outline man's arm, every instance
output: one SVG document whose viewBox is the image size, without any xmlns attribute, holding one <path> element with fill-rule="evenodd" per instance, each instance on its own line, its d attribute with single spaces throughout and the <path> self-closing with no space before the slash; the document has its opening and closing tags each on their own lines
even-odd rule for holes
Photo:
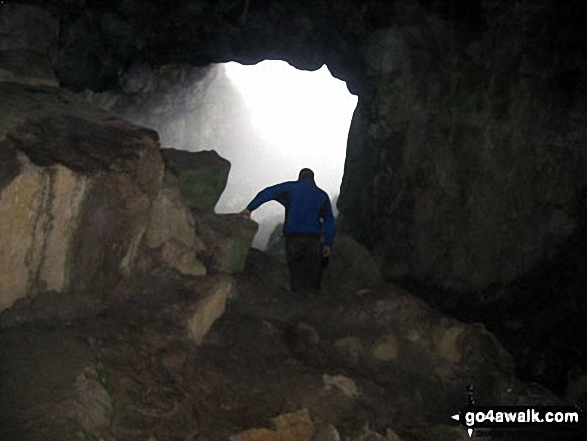
<svg viewBox="0 0 587 441">
<path fill-rule="evenodd" d="M 291 185 L 291 182 L 286 182 L 268 187 L 261 191 L 256 196 L 247 206 L 241 213 L 244 217 L 249 217 L 252 211 L 256 209 L 261 205 L 269 201 L 273 200 L 277 200 L 282 194 L 288 190 Z"/>
</svg>

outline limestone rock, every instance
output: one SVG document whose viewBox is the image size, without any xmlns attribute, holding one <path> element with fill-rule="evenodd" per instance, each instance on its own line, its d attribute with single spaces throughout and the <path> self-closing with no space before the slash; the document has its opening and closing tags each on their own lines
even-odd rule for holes
<svg viewBox="0 0 587 441">
<path fill-rule="evenodd" d="M 194 249 L 187 246 L 181 241 L 174 239 L 170 239 L 163 244 L 160 251 L 160 257 L 165 267 L 173 268 L 180 272 L 181 274 L 189 276 L 202 276 L 206 274 L 206 267 L 196 258 Z"/>
<path fill-rule="evenodd" d="M 410 433 L 416 441 L 426 441 L 432 439 L 440 441 L 468 441 L 471 439 L 468 434 L 466 428 L 463 426 L 453 426 L 438 424 L 425 426 L 410 430 Z"/>
<path fill-rule="evenodd" d="M 391 428 L 386 429 L 385 435 L 382 435 L 372 430 L 367 426 L 362 429 L 362 433 L 360 433 L 357 437 L 352 440 L 355 441 L 403 441 Z"/>
<path fill-rule="evenodd" d="M 0 100 L 3 104 L 0 111 L 0 212 L 4 220 L 0 225 L 0 312 L 22 299 L 11 320 L 22 320 L 29 314 L 42 317 L 43 311 L 32 312 L 26 304 L 43 293 L 61 299 L 48 314 L 71 317 L 95 309 L 132 268 L 138 244 L 147 226 L 149 212 L 162 178 L 163 165 L 159 152 L 156 135 L 152 132 L 115 119 L 108 113 L 91 106 L 75 95 L 55 89 L 26 87 L 14 84 L 0 83 Z"/>
<path fill-rule="evenodd" d="M 387 361 L 394 360 L 398 358 L 399 350 L 399 343 L 397 337 L 393 334 L 389 334 L 379 338 L 373 345 L 371 349 L 371 353 L 376 360 L 383 361 Z"/>
<path fill-rule="evenodd" d="M 273 419 L 273 424 L 276 431 L 282 434 L 284 440 L 289 439 L 298 441 L 306 440 L 310 440 L 315 431 L 315 426 L 310 416 L 308 409 L 303 409 L 296 412 L 280 415 Z"/>
<path fill-rule="evenodd" d="M 339 339 L 334 342 L 334 345 L 338 352 L 352 365 L 359 363 L 362 354 L 364 350 L 363 345 L 358 337 L 352 336 L 344 337 Z"/>
<path fill-rule="evenodd" d="M 453 363 L 457 363 L 461 362 L 462 356 L 462 350 L 461 335 L 466 329 L 466 325 L 462 324 L 457 324 L 457 325 L 445 327 L 446 326 L 437 327 L 432 330 L 433 353 Z"/>
<path fill-rule="evenodd" d="M 333 389 L 333 390 L 337 390 L 344 395 L 350 398 L 355 397 L 359 395 L 359 390 L 355 383 L 351 378 L 342 375 L 338 375 L 332 376 L 324 373 L 323 377 L 324 387 L 326 391 Z"/>
<path fill-rule="evenodd" d="M 2 368 L 2 380 L 0 384 L 1 409 L 0 424 L 0 440 L 51 440 L 77 439 L 76 432 L 82 429 L 89 434 L 100 435 L 109 427 L 113 417 L 114 399 L 107 377 L 96 362 L 96 356 L 85 343 L 87 335 L 72 327 L 50 327 L 35 329 L 31 327 L 23 331 L 23 326 L 3 330 L 0 345 L 0 364 Z"/>
<path fill-rule="evenodd" d="M 340 441 L 340 436 L 335 426 L 329 423 L 317 424 L 316 431 L 311 441 Z"/>
<path fill-rule="evenodd" d="M 114 407 L 113 398 L 99 381 L 99 375 L 95 369 L 86 368 L 85 372 L 77 376 L 74 383 L 75 397 L 73 403 L 74 414 L 76 419 L 86 431 L 93 432 L 107 429 L 111 422 Z"/>
<path fill-rule="evenodd" d="M 401 439 L 392 429 L 388 428 L 386 429 L 386 433 L 385 435 L 386 441 L 402 441 Z"/>
<path fill-rule="evenodd" d="M 157 263 L 166 268 L 173 268 L 185 275 L 199 276 L 206 274 L 206 268 L 196 256 L 204 251 L 205 247 L 201 239 L 195 235 L 195 224 L 192 214 L 180 196 L 176 178 L 168 172 L 165 172 L 165 176 L 152 208 L 149 224 L 144 237 L 146 247 L 159 250 Z"/>
<path fill-rule="evenodd" d="M 281 434 L 269 429 L 265 428 L 255 428 L 253 429 L 249 429 L 237 434 L 230 437 L 230 441 L 282 441 Z"/>
<path fill-rule="evenodd" d="M 278 223 L 270 234 L 268 239 L 267 246 L 265 252 L 285 262 L 286 260 L 285 239 L 283 235 L 283 223 Z"/>
<path fill-rule="evenodd" d="M 320 342 L 320 338 L 318 333 L 316 329 L 312 326 L 307 323 L 303 322 L 298 322 L 295 331 L 297 340 L 303 341 L 303 346 L 317 346 Z"/>
<path fill-rule="evenodd" d="M 180 196 L 176 178 L 166 170 L 162 185 L 153 204 L 149 225 L 145 235 L 146 244 L 151 248 L 157 248 L 170 239 L 175 239 L 180 241 L 188 247 L 193 248 L 195 253 L 203 250 L 203 245 L 196 239 L 195 230 L 195 225 L 192 214 L 183 201 Z"/>
<path fill-rule="evenodd" d="M 307 409 L 304 409 L 299 411 L 280 415 L 272 420 L 273 429 L 267 429 L 263 428 L 257 429 L 250 429 L 230 437 L 230 441 L 311 441 L 313 436 L 316 431 L 316 427 L 313 422 Z"/>
<path fill-rule="evenodd" d="M 582 367 L 573 367 L 567 374 L 568 383 L 565 395 L 567 401 L 572 404 L 579 405 L 583 408 L 587 407 L 587 375 Z"/>
<path fill-rule="evenodd" d="M 508 43 L 516 40 L 515 19 L 504 9 L 490 10 L 484 6 L 482 11 L 512 29 L 500 41 L 488 42 L 486 36 L 495 34 L 498 21 L 493 21 L 477 40 L 463 43 L 461 54 L 450 53 L 449 23 L 438 20 L 426 31 L 395 23 L 371 32 L 363 42 L 361 51 L 374 81 L 373 101 L 357 107 L 349 135 L 347 163 L 354 166 L 346 168 L 339 201 L 340 217 L 346 231 L 371 250 L 385 279 L 390 281 L 406 278 L 456 292 L 450 304 L 443 291 L 436 300 L 453 310 L 463 301 L 469 300 L 477 315 L 487 309 L 485 293 L 520 280 L 530 271 L 540 271 L 561 250 L 574 243 L 584 242 L 581 224 L 582 193 L 586 180 L 584 148 L 587 138 L 584 128 L 585 100 L 566 100 L 562 110 L 549 108 L 549 103 L 557 100 L 549 82 L 560 76 L 557 69 L 541 65 L 527 46 L 513 50 L 527 61 L 504 58 L 503 54 L 514 49 Z M 483 72 L 508 72 L 498 84 L 484 81 Z M 577 66 L 580 76 L 569 83 L 576 87 L 585 82 L 585 68 Z M 525 72 L 538 72 L 545 80 L 535 83 L 527 80 Z M 562 45 L 548 52 L 552 58 L 565 57 Z"/>
<path fill-rule="evenodd" d="M 48 86 L 58 86 L 58 81 L 49 60 L 43 55 L 34 51 L 22 50 L 14 50 L 10 51 L 0 51 L 0 82 L 7 82 Z"/>
<path fill-rule="evenodd" d="M 57 56 L 59 31 L 59 21 L 46 10 L 38 7 L 19 3 L 11 3 L 9 7 L 1 6 L 0 15 L 0 82 L 11 82 L 36 85 L 58 86 L 58 81 L 52 66 L 52 61 Z"/>
<path fill-rule="evenodd" d="M 395 28 L 389 28 L 376 31 L 367 38 L 363 52 L 368 65 L 372 71 L 380 73 L 388 73 L 397 71 L 406 68 L 409 61 L 408 55 L 409 51 L 405 40 L 404 33 Z"/>
<path fill-rule="evenodd" d="M 358 291 L 364 288 L 371 288 L 377 286 L 383 282 L 377 265 L 367 249 L 351 237 L 344 234 L 338 234 L 332 248 L 332 255 L 328 266 L 323 275 L 323 283 L 326 289 L 335 294 L 342 291 Z"/>
<path fill-rule="evenodd" d="M 188 310 L 187 325 L 189 337 L 197 344 L 201 344 L 206 334 L 216 320 L 224 314 L 227 302 L 233 294 L 234 288 L 234 281 L 229 277 L 224 276 L 220 277 L 200 278 L 188 284 L 188 289 L 194 290 L 197 294 L 196 303 Z"/>
<path fill-rule="evenodd" d="M 213 272 L 237 273 L 243 270 L 247 256 L 258 227 L 256 223 L 236 215 L 229 214 L 223 215 L 209 213 L 193 212 L 196 224 L 196 233 L 202 240 L 206 247 L 206 256 L 202 258 L 207 264 L 207 268 Z"/>
<path fill-rule="evenodd" d="M 173 149 L 162 149 L 162 155 L 167 169 L 177 177 L 181 196 L 188 206 L 203 211 L 213 211 L 216 204 L 225 189 L 230 169 L 230 163 L 221 157 L 214 151 L 191 152 Z"/>
</svg>

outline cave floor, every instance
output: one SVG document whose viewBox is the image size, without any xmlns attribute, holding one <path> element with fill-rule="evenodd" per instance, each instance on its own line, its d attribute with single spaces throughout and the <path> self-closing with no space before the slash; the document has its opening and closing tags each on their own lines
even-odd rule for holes
<svg viewBox="0 0 587 441">
<path fill-rule="evenodd" d="M 329 299 L 299 300 L 285 289 L 285 269 L 274 262 L 272 270 L 260 279 L 256 270 L 237 276 L 237 295 L 222 318 L 218 319 L 199 347 L 189 340 L 183 323 L 174 320 L 175 294 L 161 291 L 161 284 L 157 285 L 158 294 L 145 301 L 136 299 L 99 316 L 70 323 L 47 323 L 25 324 L 0 331 L 0 440 L 126 440 L 130 441 L 197 440 L 225 440 L 231 435 L 253 427 L 269 427 L 270 417 L 309 408 L 313 421 L 335 424 L 343 439 L 351 439 L 367 425 L 381 430 L 392 420 L 397 409 L 388 405 L 388 393 L 380 386 L 356 375 L 353 381 L 362 388 L 360 396 L 343 383 L 338 385 L 336 378 L 353 378 L 353 372 L 346 372 L 297 335 L 294 327 L 309 313 L 330 308 Z M 274 283 L 267 283 L 267 275 L 274 278 Z"/>
<path fill-rule="evenodd" d="M 415 388 L 421 388 L 425 400 L 434 402 L 440 392 L 433 380 L 425 387 L 419 374 L 411 374 L 411 368 L 426 369 L 426 363 L 415 358 L 395 372 L 389 363 L 383 371 L 359 369 L 337 358 L 333 345 L 321 343 L 344 333 L 348 323 L 338 323 L 336 317 L 361 316 L 354 306 L 341 305 L 339 300 L 322 296 L 310 300 L 297 297 L 286 288 L 287 274 L 284 264 L 255 251 L 244 272 L 236 276 L 237 295 L 228 304 L 226 313 L 216 321 L 199 346 L 191 341 L 186 330 L 181 290 L 177 280 L 148 284 L 148 290 L 98 316 L 69 323 L 31 323 L 0 330 L 0 439 L 8 441 L 81 440 L 125 441 L 219 441 L 252 428 L 271 427 L 271 418 L 307 408 L 314 424 L 334 424 L 342 440 L 421 441 L 431 439 L 438 441 L 456 441 L 468 439 L 465 430 L 449 420 L 451 408 L 438 401 L 427 415 L 413 398 Z M 369 329 L 353 325 L 353 336 L 370 341 Z"/>
</svg>

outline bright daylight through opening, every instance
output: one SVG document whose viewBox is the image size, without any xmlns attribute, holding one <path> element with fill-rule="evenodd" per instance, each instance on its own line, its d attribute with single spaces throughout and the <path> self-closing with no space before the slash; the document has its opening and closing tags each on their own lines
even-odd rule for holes
<svg viewBox="0 0 587 441">
<path fill-rule="evenodd" d="M 334 211 L 343 175 L 347 140 L 351 119 L 358 99 L 347 90 L 346 83 L 333 77 L 325 66 L 314 72 L 298 70 L 283 61 L 264 61 L 256 65 L 242 65 L 232 62 L 224 65 L 227 76 L 239 93 L 250 116 L 254 130 L 266 145 L 264 158 L 246 157 L 249 151 L 239 151 L 237 161 L 247 165 L 247 181 L 245 186 L 238 173 L 231 173 L 225 192 L 216 208 L 217 212 L 234 212 L 234 201 L 242 198 L 245 205 L 264 187 L 286 181 L 296 180 L 300 168 L 308 167 L 314 170 L 317 184 L 331 196 Z M 261 207 L 253 213 L 253 219 L 260 223 L 260 229 L 253 246 L 264 248 L 269 234 L 283 218 L 283 208 L 276 202 L 271 202 Z M 235 197 L 235 192 L 240 192 L 239 197 Z M 234 166 L 234 159 L 228 158 Z"/>
</svg>

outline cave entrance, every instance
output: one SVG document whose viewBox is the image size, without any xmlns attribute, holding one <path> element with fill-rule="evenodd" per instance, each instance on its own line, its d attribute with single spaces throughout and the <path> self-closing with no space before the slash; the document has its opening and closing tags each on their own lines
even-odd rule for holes
<svg viewBox="0 0 587 441">
<path fill-rule="evenodd" d="M 225 138 L 216 148 L 232 165 L 226 189 L 216 207 L 218 213 L 241 211 L 259 190 L 283 181 L 295 180 L 301 168 L 308 167 L 314 170 L 317 185 L 328 193 L 335 207 L 343 175 L 348 133 L 357 98 L 348 91 L 346 83 L 333 77 L 325 65 L 317 71 L 300 71 L 283 61 L 264 61 L 254 65 L 242 65 L 234 62 L 218 65 L 222 71 L 220 77 L 225 83 L 222 89 L 231 103 L 231 109 L 214 108 L 221 101 L 211 102 L 209 112 L 227 113 L 220 136 Z M 254 212 L 252 217 L 261 225 L 252 246 L 263 249 L 276 225 L 283 220 L 283 207 L 276 202 L 269 202 Z M 218 118 L 212 115 L 211 122 Z"/>
</svg>

